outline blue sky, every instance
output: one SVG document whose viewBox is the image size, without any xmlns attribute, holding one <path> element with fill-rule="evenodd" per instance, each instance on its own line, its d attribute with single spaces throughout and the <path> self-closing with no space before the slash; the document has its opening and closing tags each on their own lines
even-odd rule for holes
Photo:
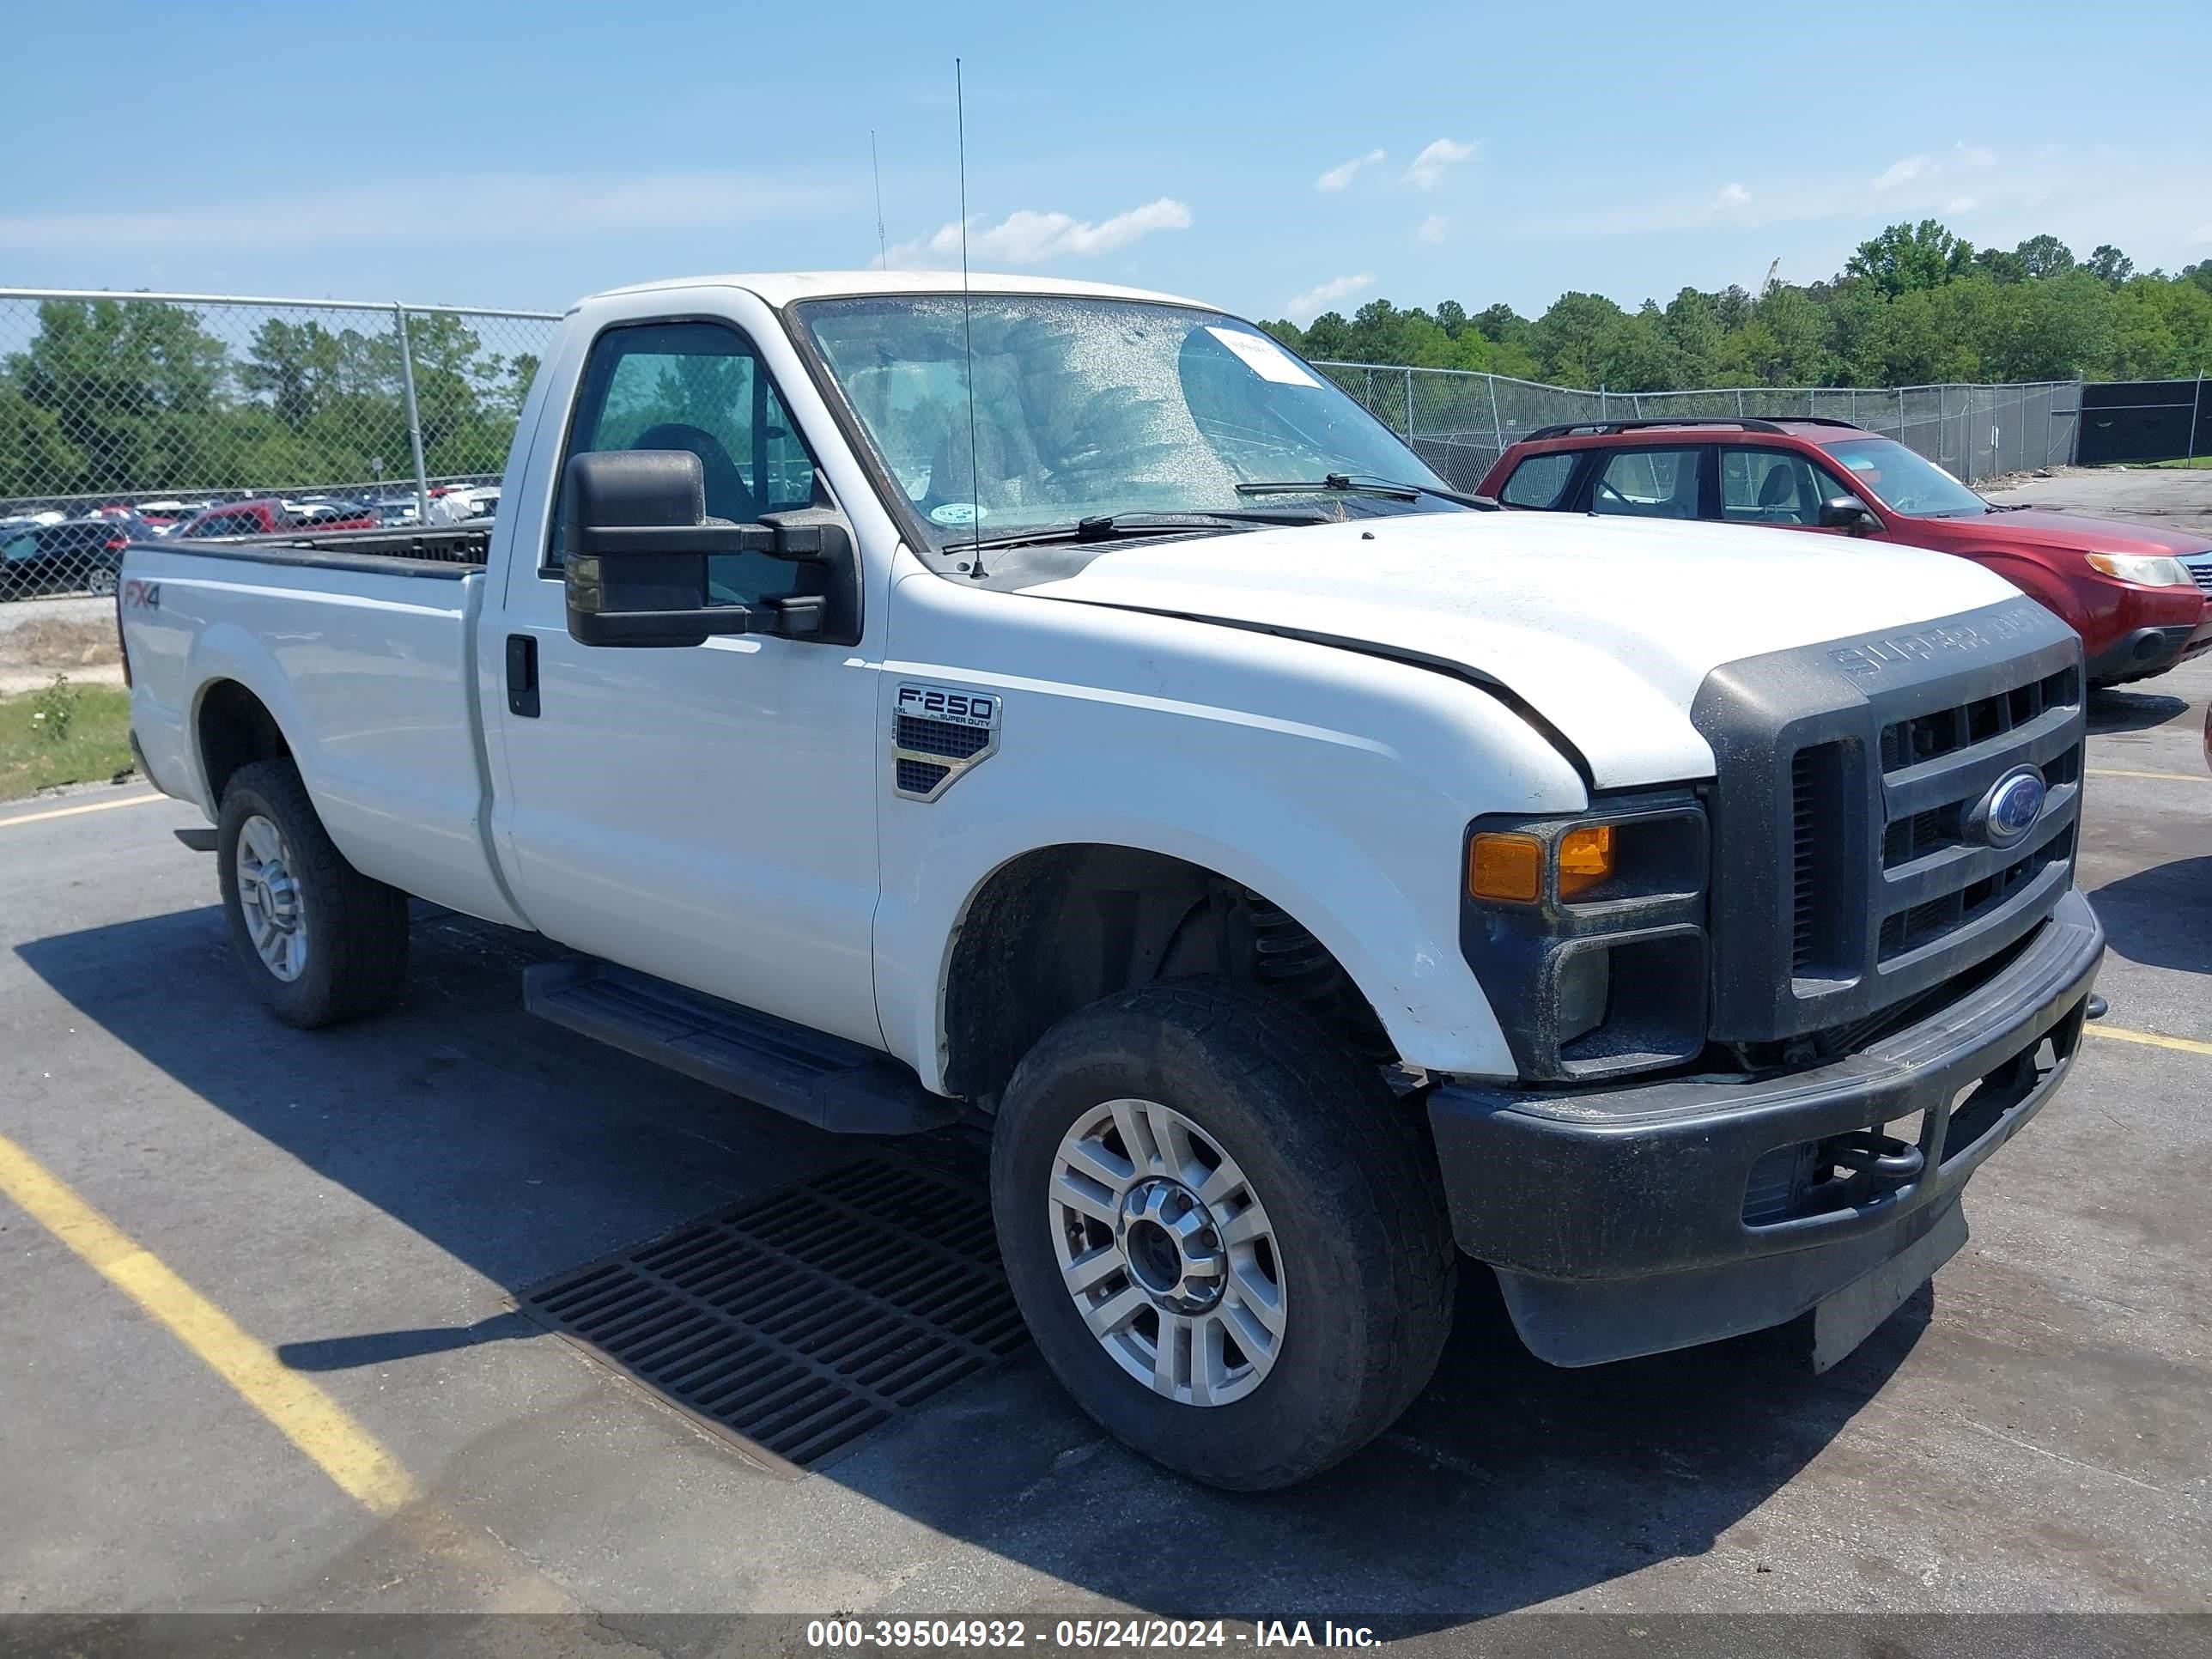
<svg viewBox="0 0 2212 1659">
<path fill-rule="evenodd" d="M 957 264 L 952 57 L 965 59 L 973 263 L 1161 287 L 1269 318 L 1385 295 L 1403 304 L 1504 300 L 1532 315 L 1565 288 L 1594 289 L 1628 304 L 1679 288 L 1824 276 L 1886 222 L 1935 215 L 1979 245 L 2054 231 L 2078 252 L 2113 240 L 2145 268 L 2212 258 L 2212 179 L 2201 91 L 2212 12 L 2201 0 L 1753 5 L 1607 1 L 1513 7 L 841 5 L 392 3 L 375 8 L 125 3 L 18 8 L 9 22 L 10 139 L 0 163 L 0 283 L 373 298 L 550 308 L 616 283 L 690 272 L 866 265 L 878 254 L 868 135 L 880 148 L 884 226 L 894 264 Z"/>
</svg>

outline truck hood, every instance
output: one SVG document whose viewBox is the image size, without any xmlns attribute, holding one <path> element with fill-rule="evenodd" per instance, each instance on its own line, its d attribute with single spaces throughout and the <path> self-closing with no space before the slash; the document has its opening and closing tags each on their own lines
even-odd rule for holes
<svg viewBox="0 0 2212 1659">
<path fill-rule="evenodd" d="M 1698 686 L 1716 665 L 1765 653 L 1927 622 L 2020 596 L 2008 583 L 1970 562 L 1942 554 L 1779 530 L 1520 513 L 1453 513 L 1377 518 L 1124 546 L 1101 554 L 1075 575 L 1024 590 L 1031 595 L 1204 619 L 1334 643 L 1469 674 L 1503 687 L 1530 706 L 1581 752 L 1598 788 L 1697 779 L 1713 774 L 1713 753 L 1688 717 Z"/>
<path fill-rule="evenodd" d="M 2195 556 L 2212 550 L 2212 539 L 2191 531 L 2044 509 L 2031 508 L 1956 519 L 1913 520 L 1916 526 L 1925 526 L 1945 547 L 1963 551 L 2012 545 L 2149 556 Z"/>
</svg>

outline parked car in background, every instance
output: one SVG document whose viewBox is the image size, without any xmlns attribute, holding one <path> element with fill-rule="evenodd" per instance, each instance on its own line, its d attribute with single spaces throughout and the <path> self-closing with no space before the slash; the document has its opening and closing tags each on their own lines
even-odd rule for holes
<svg viewBox="0 0 2212 1659">
<path fill-rule="evenodd" d="M 329 528 L 343 521 L 366 520 L 372 528 L 381 523 L 373 506 L 364 501 L 319 497 L 285 503 L 295 521 L 305 526 Z"/>
<path fill-rule="evenodd" d="M 421 502 L 411 495 L 380 496 L 368 504 L 380 524 L 387 526 L 417 523 L 421 518 Z"/>
<path fill-rule="evenodd" d="M 101 595 L 115 592 L 123 550 L 129 544 L 158 538 L 161 533 L 155 526 L 134 518 L 95 517 L 52 524 L 18 521 L 12 529 L 0 529 L 0 601 L 50 592 L 82 591 Z"/>
<path fill-rule="evenodd" d="M 433 492 L 427 520 L 430 524 L 455 525 L 495 517 L 501 492 L 497 485 L 476 487 L 455 487 Z"/>
<path fill-rule="evenodd" d="M 264 498 L 225 504 L 198 514 L 173 533 L 183 537 L 210 538 L 279 534 L 309 528 L 320 532 L 379 528 L 379 520 L 372 512 L 352 502 L 341 512 L 329 503 L 310 504 L 304 513 L 300 507 L 276 498 Z M 317 506 L 334 507 L 329 514 L 315 510 Z"/>
<path fill-rule="evenodd" d="M 157 533 L 170 533 L 178 526 L 207 508 L 211 504 L 207 502 L 191 503 L 179 500 L 163 499 L 139 503 L 135 510 L 135 517 L 155 528 Z"/>
<path fill-rule="evenodd" d="M 1962 556 L 1998 573 L 2063 619 L 2082 636 L 2091 684 L 2106 686 L 2148 678 L 2212 649 L 2212 603 L 2189 562 L 2212 556 L 2212 541 L 2193 532 L 1991 502 L 1898 441 L 1837 419 L 1674 419 L 1569 424 L 1544 428 L 1508 448 L 1480 487 L 1509 507 L 1771 526 L 1902 544 Z"/>
</svg>

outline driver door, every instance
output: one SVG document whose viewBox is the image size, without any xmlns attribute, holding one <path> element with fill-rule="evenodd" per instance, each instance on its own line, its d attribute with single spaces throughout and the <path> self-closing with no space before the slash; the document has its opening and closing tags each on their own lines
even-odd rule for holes
<svg viewBox="0 0 2212 1659">
<path fill-rule="evenodd" d="M 531 571 L 532 549 L 514 548 L 507 602 L 507 649 L 534 652 L 536 713 L 509 702 L 501 719 L 511 841 L 520 905 L 542 931 L 563 944 L 740 1004 L 879 1048 L 870 935 L 878 893 L 874 675 L 853 646 L 769 635 L 713 637 L 696 646 L 660 648 L 586 647 L 567 633 L 558 489 L 548 544 Z M 810 453 L 752 342 L 726 321 L 684 318 L 611 325 L 592 342 L 555 474 L 578 452 L 684 448 L 701 458 L 708 514 L 740 522 L 828 500 Z M 794 592 L 800 567 L 762 553 L 717 556 L 708 579 L 718 600 L 745 604 Z"/>
</svg>

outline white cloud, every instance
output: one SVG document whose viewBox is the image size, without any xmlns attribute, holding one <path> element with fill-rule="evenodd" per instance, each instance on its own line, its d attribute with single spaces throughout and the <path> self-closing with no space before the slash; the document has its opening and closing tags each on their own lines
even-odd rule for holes
<svg viewBox="0 0 2212 1659">
<path fill-rule="evenodd" d="M 1340 191 L 1347 188 L 1356 174 L 1364 167 L 1378 165 L 1387 160 L 1387 152 L 1378 148 L 1345 161 L 1321 173 L 1314 181 L 1314 188 L 1325 193 Z"/>
<path fill-rule="evenodd" d="M 1447 169 L 1475 157 L 1479 148 L 1475 143 L 1462 143 L 1440 137 L 1425 147 L 1415 158 L 1405 174 L 1405 182 L 1424 191 L 1433 189 L 1442 179 Z"/>
<path fill-rule="evenodd" d="M 1930 165 L 1930 158 L 1923 153 L 1902 159 L 1893 164 L 1871 181 L 1871 187 L 1877 191 L 1886 191 L 1917 179 L 1927 172 Z"/>
<path fill-rule="evenodd" d="M 2190 236 L 2188 240 L 2191 246 L 2201 246 L 2212 243 L 2212 222 L 2208 222 L 2196 229 Z"/>
<path fill-rule="evenodd" d="M 1431 213 L 1425 218 L 1415 232 L 1416 240 L 1425 245 L 1439 245 L 1446 240 L 1450 228 L 1449 222 L 1443 215 Z"/>
<path fill-rule="evenodd" d="M 1288 300 L 1284 306 L 1285 315 L 1302 325 L 1340 301 L 1375 286 L 1376 277 L 1370 273 L 1336 276 Z"/>
<path fill-rule="evenodd" d="M 1732 181 L 1723 186 L 1717 198 L 1716 205 L 1722 209 L 1735 209 L 1747 207 L 1752 200 L 1752 193 L 1739 182 Z"/>
<path fill-rule="evenodd" d="M 1972 196 L 1960 196 L 1951 199 L 1945 203 L 1942 211 L 1950 215 L 1963 215 L 1974 210 L 1978 205 L 1978 198 Z"/>
<path fill-rule="evenodd" d="M 1188 229 L 1193 220 L 1188 204 L 1165 197 L 1096 223 L 1079 221 L 1065 213 L 1018 210 L 994 226 L 978 216 L 971 216 L 967 226 L 968 253 L 972 263 L 1036 265 L 1065 258 L 1093 257 L 1124 247 L 1154 231 Z M 941 227 L 928 237 L 890 247 L 886 263 L 893 269 L 911 268 L 921 264 L 957 264 L 961 252 L 963 224 L 956 220 Z"/>
<path fill-rule="evenodd" d="M 1959 161 L 1964 165 L 1975 167 L 1986 167 L 1995 165 L 1997 156 L 1994 149 L 1985 145 L 1970 145 L 1961 139 L 1954 147 Z"/>
<path fill-rule="evenodd" d="M 844 213 L 861 204 L 860 183 L 771 179 L 736 173 L 686 172 L 636 175 L 471 175 L 337 188 L 314 196 L 143 210 L 107 210 L 0 217 L 0 250 L 234 248 L 266 241 L 271 225 L 281 225 L 287 246 L 506 240 L 729 225 L 761 220 Z"/>
</svg>

